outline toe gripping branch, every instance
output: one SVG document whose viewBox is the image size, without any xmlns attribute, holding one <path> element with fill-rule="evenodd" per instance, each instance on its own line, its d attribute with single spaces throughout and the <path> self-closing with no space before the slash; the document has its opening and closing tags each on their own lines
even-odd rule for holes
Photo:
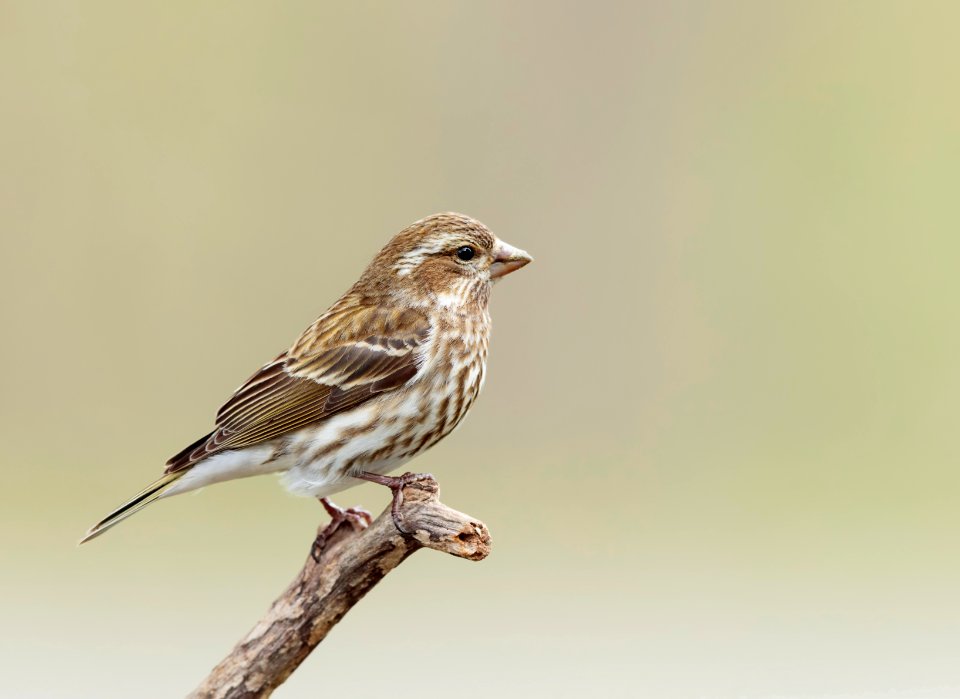
<svg viewBox="0 0 960 699">
<path fill-rule="evenodd" d="M 389 528 L 417 547 L 429 547 L 472 560 L 481 560 L 489 553 L 490 535 L 484 524 L 444 505 L 439 499 L 439 485 L 431 474 L 405 473 L 397 477 L 363 472 L 356 477 L 391 488 L 393 496 L 390 508 L 372 522 L 370 513 L 360 508 L 342 509 L 324 497 L 320 500 L 332 520 L 318 532 L 311 548 L 311 559 L 318 564 L 325 551 L 335 541 L 369 533 L 369 529 L 380 525 L 381 531 L 386 524 L 384 520 L 389 512 Z"/>
<path fill-rule="evenodd" d="M 358 507 L 353 507 L 345 509 L 339 507 L 327 498 L 318 498 L 332 520 L 322 529 L 318 532 L 311 549 L 311 557 L 315 563 L 319 562 L 323 550 L 332 537 L 342 525 L 349 524 L 353 532 L 360 532 L 367 528 L 373 521 L 372 515 L 367 511 Z"/>
<path fill-rule="evenodd" d="M 404 490 L 412 486 L 424 491 L 431 492 L 438 496 L 439 492 L 439 486 L 432 474 L 407 472 L 398 477 L 387 476 L 368 472 L 360 472 L 359 478 L 388 487 L 392 491 L 393 497 L 391 508 L 391 513 L 396 527 L 402 534 L 412 534 L 404 526 L 404 515 L 403 511 L 404 497 Z"/>
</svg>

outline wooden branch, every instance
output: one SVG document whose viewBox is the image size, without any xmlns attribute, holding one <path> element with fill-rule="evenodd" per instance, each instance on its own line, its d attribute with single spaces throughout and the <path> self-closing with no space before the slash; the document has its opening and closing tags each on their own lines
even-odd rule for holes
<svg viewBox="0 0 960 699">
<path fill-rule="evenodd" d="M 345 522 L 329 533 L 316 561 L 309 555 L 299 574 L 256 625 L 211 672 L 201 685 L 188 696 L 193 699 L 249 699 L 269 696 L 298 666 L 355 604 L 388 573 L 414 552 L 425 547 L 470 560 L 482 560 L 490 552 L 490 537 L 485 524 L 440 503 L 438 483 L 431 477 L 403 487 L 399 512 L 404 533 L 398 530 L 389 507 L 370 525 L 359 531 Z"/>
</svg>

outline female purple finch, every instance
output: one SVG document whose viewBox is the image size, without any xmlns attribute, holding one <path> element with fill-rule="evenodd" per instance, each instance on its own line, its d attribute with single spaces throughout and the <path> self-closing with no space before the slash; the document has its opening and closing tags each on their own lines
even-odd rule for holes
<svg viewBox="0 0 960 699">
<path fill-rule="evenodd" d="M 292 492 L 319 498 L 335 518 L 344 514 L 325 498 L 368 479 L 398 490 L 407 480 L 384 475 L 437 443 L 459 424 L 475 400 L 484 381 L 490 325 L 488 302 L 493 282 L 531 262 L 530 255 L 503 242 L 478 221 L 457 213 L 432 215 L 403 229 L 379 252 L 355 284 L 286 350 L 248 379 L 218 411 L 214 430 L 168 460 L 165 475 L 92 527 L 82 541 L 93 538 L 156 500 L 226 480 L 268 473 L 282 473 L 285 486 Z"/>
</svg>

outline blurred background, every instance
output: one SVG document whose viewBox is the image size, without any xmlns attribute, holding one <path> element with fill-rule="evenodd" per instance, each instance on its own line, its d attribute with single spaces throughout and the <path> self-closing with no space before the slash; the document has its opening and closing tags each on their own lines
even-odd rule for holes
<svg viewBox="0 0 960 699">
<path fill-rule="evenodd" d="M 956 399 L 960 387 L 958 311 L 959 7 L 952 2 L 414 3 L 7 2 L 0 3 L 0 364 L 0 621 L 0 695 L 7 697 L 166 697 L 186 694 L 246 631 L 300 568 L 323 512 L 316 502 L 287 496 L 271 477 L 234 482 L 159 503 L 88 546 L 74 545 L 89 525 L 159 475 L 166 458 L 210 429 L 216 408 L 246 376 L 283 348 L 345 289 L 393 232 L 436 210 L 467 212 L 536 257 L 535 264 L 496 287 L 489 381 L 465 426 L 412 465 L 438 475 L 446 503 L 486 520 L 495 539 L 492 558 L 477 565 L 424 552 L 412 558 L 361 602 L 278 692 L 279 697 L 349 696 L 566 697 L 591 692 L 640 697 L 960 696 L 960 575 Z M 389 496 L 366 485 L 336 499 L 380 511 Z M 424 624 L 403 625 L 411 607 Z"/>
</svg>

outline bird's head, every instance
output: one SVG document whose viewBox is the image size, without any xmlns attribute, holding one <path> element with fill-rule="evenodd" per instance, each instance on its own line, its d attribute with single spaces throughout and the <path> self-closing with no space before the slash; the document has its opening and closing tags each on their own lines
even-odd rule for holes
<svg viewBox="0 0 960 699">
<path fill-rule="evenodd" d="M 500 240 L 483 224 L 467 216 L 456 213 L 434 214 L 412 224 L 396 235 L 375 258 L 364 274 L 361 283 L 403 297 L 406 301 L 419 305 L 436 305 L 456 307 L 487 303 L 490 288 L 494 282 L 533 261 L 529 254 Z"/>
</svg>

